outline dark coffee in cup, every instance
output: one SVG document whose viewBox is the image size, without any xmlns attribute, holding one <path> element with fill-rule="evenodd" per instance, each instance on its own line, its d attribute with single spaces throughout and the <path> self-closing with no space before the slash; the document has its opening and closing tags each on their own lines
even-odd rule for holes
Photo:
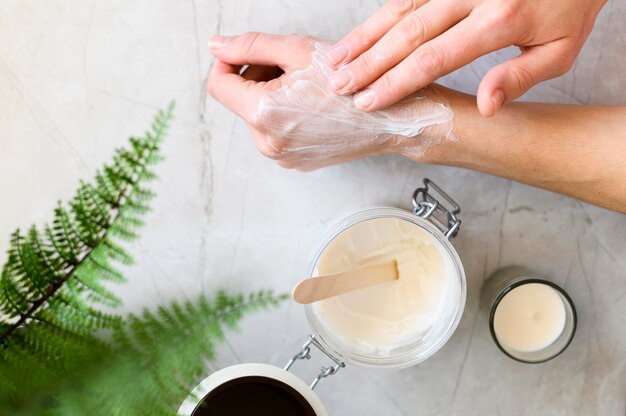
<svg viewBox="0 0 626 416">
<path fill-rule="evenodd" d="M 314 410 L 305 398 L 292 387 L 280 381 L 271 378 L 259 376 L 248 376 L 231 380 L 210 391 L 199 403 L 193 411 L 191 416 L 316 416 Z"/>
</svg>

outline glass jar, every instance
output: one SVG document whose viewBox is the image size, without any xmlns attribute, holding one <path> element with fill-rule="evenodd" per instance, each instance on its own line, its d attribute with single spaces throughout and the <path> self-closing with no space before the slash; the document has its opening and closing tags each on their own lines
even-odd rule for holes
<svg viewBox="0 0 626 416">
<path fill-rule="evenodd" d="M 435 239 L 440 246 L 440 253 L 443 253 L 445 266 L 449 271 L 445 274 L 446 286 L 436 322 L 426 334 L 413 342 L 391 351 L 366 353 L 343 341 L 326 326 L 317 311 L 316 304 L 305 305 L 306 315 L 314 334 L 326 348 L 346 361 L 362 366 L 378 368 L 405 368 L 423 361 L 439 350 L 452 335 L 461 318 L 466 298 L 466 280 L 462 264 L 456 251 L 442 231 L 426 218 L 404 210 L 395 208 L 373 208 L 356 213 L 341 221 L 325 236 L 309 263 L 308 275 L 313 276 L 317 275 L 317 264 L 322 254 L 331 241 L 354 225 L 371 220 L 392 218 L 406 221 L 419 227 Z"/>
<path fill-rule="evenodd" d="M 305 305 L 306 316 L 314 335 L 309 335 L 301 348 L 283 368 L 260 364 L 241 364 L 223 369 L 209 376 L 198 385 L 179 409 L 179 416 L 203 416 L 201 402 L 209 401 L 230 389 L 240 388 L 245 383 L 264 389 L 269 388 L 258 384 L 269 384 L 277 391 L 276 396 L 290 396 L 295 406 L 306 402 L 304 414 L 310 410 L 317 416 L 326 416 L 327 412 L 313 390 L 321 380 L 338 372 L 348 362 L 367 367 L 381 369 L 395 369 L 409 367 L 425 360 L 434 354 L 449 340 L 459 323 L 463 312 L 466 298 L 466 278 L 460 258 L 449 240 L 458 234 L 461 222 L 458 218 L 460 208 L 455 201 L 429 179 L 424 179 L 424 185 L 413 193 L 413 212 L 395 208 L 373 208 L 356 213 L 341 221 L 327 233 L 309 262 L 309 275 L 314 277 L 320 256 L 331 241 L 350 227 L 368 220 L 387 218 L 403 220 L 419 227 L 435 239 L 445 257 L 444 262 L 452 272 L 447 274 L 448 283 L 438 320 L 419 341 L 386 355 L 369 355 L 355 352 L 340 342 L 328 331 L 311 305 Z M 288 371 L 299 360 L 310 359 L 314 347 L 331 360 L 331 364 L 322 368 L 320 372 L 308 386 L 300 379 Z M 251 398 L 242 396 L 242 401 Z"/>
</svg>

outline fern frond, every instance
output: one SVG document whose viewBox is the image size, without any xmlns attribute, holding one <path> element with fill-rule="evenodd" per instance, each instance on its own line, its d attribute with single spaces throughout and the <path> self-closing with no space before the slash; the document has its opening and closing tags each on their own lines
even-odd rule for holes
<svg viewBox="0 0 626 416">
<path fill-rule="evenodd" d="M 132 264 L 132 258 L 123 247 L 125 241 L 136 239 L 138 230 L 143 224 L 141 216 L 149 210 L 154 194 L 148 185 L 156 176 L 151 167 L 160 161 L 159 146 L 166 132 L 172 109 L 171 105 L 167 111 L 158 113 L 150 131 L 140 138 L 132 137 L 128 148 L 116 150 L 112 163 L 98 170 L 93 183 L 81 182 L 75 195 L 68 203 L 56 205 L 51 223 L 39 230 L 32 226 L 25 235 L 18 230 L 12 235 L 6 263 L 0 275 L 0 414 L 41 415 L 172 415 L 196 382 L 206 374 L 206 363 L 215 357 L 217 343 L 224 339 L 226 331 L 237 329 L 238 322 L 247 314 L 279 304 L 285 297 L 262 291 L 248 295 L 233 295 L 220 291 L 213 298 L 202 297 L 193 302 L 179 302 L 123 318 L 97 310 L 97 305 L 118 306 L 121 300 L 107 287 L 107 282 L 125 282 L 119 264 Z"/>
<path fill-rule="evenodd" d="M 213 298 L 201 297 L 192 302 L 174 303 L 167 307 L 160 307 L 153 311 L 145 310 L 142 314 L 125 317 L 124 324 L 114 329 L 112 355 L 101 361 L 100 365 L 89 370 L 89 375 L 85 377 L 82 389 L 63 390 L 57 414 L 62 415 L 76 414 L 139 415 L 148 413 L 152 415 L 172 415 L 198 381 L 207 375 L 206 363 L 215 358 L 216 344 L 223 340 L 226 330 L 235 330 L 239 321 L 250 313 L 279 305 L 287 296 L 274 294 L 270 291 L 263 291 L 247 295 L 230 295 L 221 290 Z M 114 402 L 108 399 L 115 397 Z"/>
<path fill-rule="evenodd" d="M 150 131 L 140 138 L 131 138 L 129 148 L 116 150 L 112 163 L 98 171 L 93 183 L 81 182 L 73 198 L 67 203 L 59 203 L 54 210 L 52 221 L 40 231 L 33 226 L 26 235 L 17 230 L 11 237 L 7 261 L 0 276 L 0 368 L 8 368 L 15 374 L 29 374 L 30 379 L 20 377 L 4 384 L 8 390 L 0 391 L 0 401 L 12 395 L 22 396 L 38 386 L 37 380 L 47 379 L 32 374 L 45 375 L 60 370 L 60 365 L 65 371 L 82 364 L 80 357 L 85 343 L 100 343 L 95 335 L 96 331 L 113 329 L 119 325 L 119 318 L 97 311 L 92 305 L 99 304 L 114 307 L 120 305 L 120 299 L 103 284 L 108 281 L 123 282 L 123 276 L 112 263 L 131 264 L 132 258 L 119 243 L 136 239 L 138 227 L 142 225 L 140 216 L 148 210 L 148 204 L 155 194 L 145 185 L 155 175 L 149 168 L 161 159 L 159 147 L 166 133 L 173 109 L 171 104 L 167 110 L 158 113 Z M 0 370 L 0 376 L 7 374 Z"/>
</svg>

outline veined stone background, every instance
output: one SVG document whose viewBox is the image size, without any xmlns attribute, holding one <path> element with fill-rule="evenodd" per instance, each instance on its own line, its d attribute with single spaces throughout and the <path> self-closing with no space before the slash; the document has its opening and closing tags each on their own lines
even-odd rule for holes
<svg viewBox="0 0 626 416">
<path fill-rule="evenodd" d="M 420 165 L 398 157 L 371 158 L 307 174 L 283 170 L 257 153 L 244 123 L 207 96 L 204 85 L 212 61 L 205 45 L 210 35 L 239 33 L 251 30 L 288 34 L 297 32 L 336 40 L 380 6 L 375 0 L 290 0 L 27 1 L 3 0 L 0 4 L 0 255 L 2 261 L 12 230 L 48 220 L 57 200 L 70 197 L 80 178 L 88 179 L 129 136 L 143 133 L 157 109 L 176 99 L 176 119 L 163 149 L 167 159 L 158 169 L 157 196 L 140 240 L 131 247 L 137 264 L 127 270 L 130 283 L 115 287 L 129 312 L 223 287 L 234 292 L 265 288 L 287 293 L 306 272 L 306 261 L 326 230 L 344 215 L 371 206 L 410 207 L 411 194 L 425 176 L 433 179 L 461 203 L 463 224 L 460 235 L 453 242 L 463 261 L 468 279 L 468 300 L 461 324 L 447 345 L 427 362 L 402 371 L 382 372 L 349 367 L 321 383 L 316 390 L 331 415 L 579 415 L 624 416 L 626 406 L 626 217 L 559 195 L 482 174 L 451 168 Z M 509 264 L 527 265 L 566 288 L 578 308 L 579 327 L 570 349 L 547 364 L 520 365 L 500 353 L 489 336 L 486 313 L 478 308 L 481 283 L 492 271 Z M 533 88 L 524 99 L 579 104 L 626 104 L 626 1 L 610 0 L 599 16 L 596 27 L 569 74 Z M 302 307 L 288 302 L 278 309 L 245 318 L 239 333 L 228 334 L 214 369 L 246 361 L 283 365 L 310 333 Z M 487 69 L 517 52 L 508 48 L 485 57 L 441 80 L 445 85 L 473 94 Z M 296 364 L 295 373 L 311 380 L 324 362 L 318 353 L 311 362 Z"/>
</svg>

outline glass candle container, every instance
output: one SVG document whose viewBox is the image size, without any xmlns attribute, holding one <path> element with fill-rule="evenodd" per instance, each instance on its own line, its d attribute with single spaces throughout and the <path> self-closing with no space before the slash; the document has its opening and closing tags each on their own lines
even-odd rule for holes
<svg viewBox="0 0 626 416">
<path fill-rule="evenodd" d="M 575 333 L 577 321 L 575 306 L 566 292 L 556 284 L 538 276 L 535 272 L 521 266 L 511 266 L 497 271 L 488 278 L 482 291 L 481 300 L 489 311 L 489 327 L 493 340 L 501 351 L 514 360 L 526 363 L 541 363 L 552 359 L 564 351 L 571 342 Z"/>
</svg>

